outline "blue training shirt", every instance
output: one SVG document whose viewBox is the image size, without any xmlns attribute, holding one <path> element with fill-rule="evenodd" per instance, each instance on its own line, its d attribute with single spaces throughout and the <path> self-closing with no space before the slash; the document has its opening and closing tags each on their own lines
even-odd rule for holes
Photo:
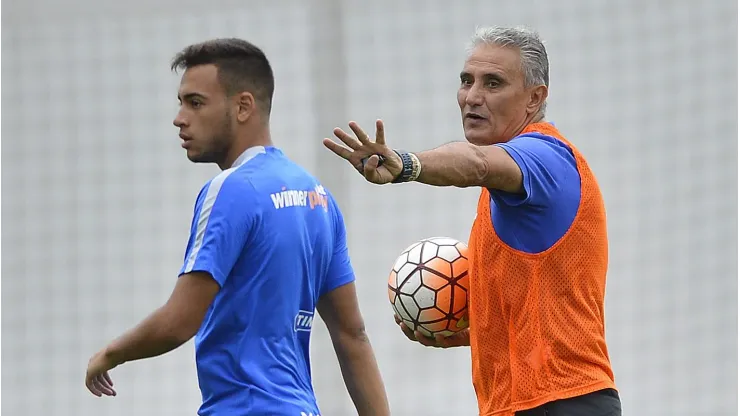
<svg viewBox="0 0 740 416">
<path fill-rule="evenodd" d="M 546 251 L 565 235 L 573 222 L 580 204 L 581 192 L 580 175 L 578 171 L 575 158 L 569 146 L 556 138 L 538 133 L 527 133 L 516 137 L 509 142 L 496 145 L 507 151 L 522 171 L 524 194 L 513 194 L 496 190 L 489 190 L 491 195 L 491 216 L 494 228 L 503 242 L 515 249 L 532 254 Z"/>
<path fill-rule="evenodd" d="M 348 254 L 345 228 L 341 212 L 330 195 L 316 179 L 274 147 L 252 147 L 240 156 L 232 168 L 225 170 L 207 183 L 198 196 L 184 263 L 180 274 L 196 271 L 209 272 L 221 287 L 195 338 L 196 365 L 203 402 L 198 414 L 203 416 L 282 415 L 291 416 L 320 415 L 312 385 L 309 357 L 309 342 L 316 303 L 320 296 L 355 279 Z"/>
</svg>

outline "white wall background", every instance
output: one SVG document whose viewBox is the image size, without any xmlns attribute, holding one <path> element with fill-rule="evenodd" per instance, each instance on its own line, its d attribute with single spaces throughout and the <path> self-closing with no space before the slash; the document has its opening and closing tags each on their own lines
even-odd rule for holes
<svg viewBox="0 0 740 416">
<path fill-rule="evenodd" d="M 455 97 L 465 42 L 477 24 L 525 24 L 537 28 L 545 39 L 551 62 L 550 119 L 585 153 L 604 190 L 610 223 L 611 261 L 607 293 L 607 338 L 626 415 L 732 415 L 737 413 L 737 4 L 729 0 L 699 1 L 582 0 L 497 2 L 479 1 L 214 1 L 210 7 L 195 1 L 128 2 L 27 0 L 5 4 L 2 20 L 2 246 L 2 411 L 16 415 L 194 415 L 200 399 L 195 376 L 192 343 L 159 359 L 125 365 L 113 372 L 120 397 L 98 400 L 85 391 L 83 377 L 88 356 L 167 299 L 180 266 L 194 200 L 203 182 L 218 172 L 215 166 L 192 165 L 185 158 L 173 126 L 178 76 L 169 72 L 169 60 L 182 46 L 214 37 L 239 36 L 261 45 L 271 59 L 277 78 L 272 137 L 290 156 L 317 174 L 337 196 L 346 215 L 363 310 L 396 415 L 475 415 L 468 350 L 431 350 L 408 342 L 394 325 L 385 287 L 388 270 L 399 251 L 418 238 L 442 234 L 465 240 L 475 212 L 476 190 L 437 189 L 415 184 L 382 188 L 370 186 L 322 148 L 321 139 L 352 118 L 370 129 L 375 118 L 384 118 L 390 144 L 415 151 L 462 138 Z M 353 415 L 327 334 L 320 324 L 312 340 L 314 380 L 323 415 Z"/>
</svg>

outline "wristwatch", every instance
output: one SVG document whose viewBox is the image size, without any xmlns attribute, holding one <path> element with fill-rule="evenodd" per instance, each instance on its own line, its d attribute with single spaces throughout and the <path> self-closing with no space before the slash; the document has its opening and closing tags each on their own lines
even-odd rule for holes
<svg viewBox="0 0 740 416">
<path fill-rule="evenodd" d="M 421 170 L 421 165 L 418 158 L 415 154 L 409 152 L 399 151 L 394 149 L 393 151 L 400 157 L 402 164 L 402 170 L 390 183 L 402 183 L 416 180 L 420 174 Z M 386 159 L 385 156 L 377 155 L 379 158 L 378 167 L 382 165 Z M 361 160 L 363 166 L 364 166 L 369 156 Z"/>
</svg>

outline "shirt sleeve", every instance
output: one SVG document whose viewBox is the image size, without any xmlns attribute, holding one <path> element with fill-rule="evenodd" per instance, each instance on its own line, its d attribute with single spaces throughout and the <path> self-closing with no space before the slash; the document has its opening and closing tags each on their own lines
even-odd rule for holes
<svg viewBox="0 0 740 416">
<path fill-rule="evenodd" d="M 528 136 L 521 136 L 507 143 L 497 145 L 505 150 L 514 160 L 521 170 L 524 192 L 519 194 L 510 193 L 497 190 L 489 190 L 493 198 L 510 206 L 517 206 L 525 204 L 544 207 L 550 205 L 552 199 L 564 187 L 574 185 L 579 186 L 580 179 L 575 159 L 570 149 L 563 143 L 553 138 L 543 138 Z"/>
<path fill-rule="evenodd" d="M 248 241 L 257 216 L 256 204 L 253 187 L 248 182 L 229 177 L 228 173 L 224 172 L 205 185 L 197 198 L 191 229 L 183 265 L 180 271 L 180 275 L 196 271 L 209 273 L 222 287 L 226 280 Z"/>
<path fill-rule="evenodd" d="M 339 287 L 352 282 L 355 280 L 355 274 L 351 263 L 347 245 L 346 229 L 343 216 L 333 199 L 331 199 L 334 227 L 334 248 L 332 257 L 330 261 L 327 273 L 320 291 L 320 295 L 327 293 Z"/>
</svg>

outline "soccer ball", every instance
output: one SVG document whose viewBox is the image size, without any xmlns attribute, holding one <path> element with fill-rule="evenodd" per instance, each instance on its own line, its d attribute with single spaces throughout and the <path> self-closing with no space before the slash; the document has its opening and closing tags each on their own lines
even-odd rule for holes
<svg viewBox="0 0 740 416">
<path fill-rule="evenodd" d="M 467 314 L 468 292 L 469 288 L 467 244 L 454 239 L 445 237 L 434 237 L 419 241 L 405 249 L 396 260 L 389 277 L 388 292 L 391 304 L 396 313 L 410 329 L 419 331 L 425 335 L 431 337 L 437 334 L 448 336 L 468 327 Z"/>
</svg>

